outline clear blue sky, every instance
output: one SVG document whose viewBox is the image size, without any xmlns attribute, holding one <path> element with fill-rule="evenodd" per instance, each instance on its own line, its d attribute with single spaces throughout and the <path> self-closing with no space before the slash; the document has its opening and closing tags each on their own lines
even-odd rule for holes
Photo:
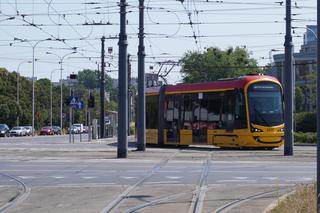
<svg viewBox="0 0 320 213">
<path fill-rule="evenodd" d="M 217 46 L 223 49 L 238 46 L 246 47 L 258 61 L 261 66 L 265 65 L 270 62 L 269 53 L 271 49 L 280 50 L 271 54 L 281 53 L 283 49 L 285 26 L 285 2 L 270 0 L 255 1 L 251 0 L 212 1 L 200 0 L 186 0 L 182 1 L 168 0 L 145 0 L 146 11 L 145 15 L 146 72 L 152 65 L 155 73 L 159 68 L 158 62 L 169 60 L 178 61 L 186 51 L 202 51 L 207 47 Z M 36 59 L 35 76 L 39 78 L 49 78 L 52 70 L 59 68 L 58 57 L 45 52 L 50 52 L 62 56 L 68 53 L 72 52 L 71 47 L 77 47 L 78 53 L 67 57 L 64 61 L 64 78 L 72 72 L 76 72 L 85 68 L 96 69 L 98 65 L 100 54 L 100 40 L 101 36 L 112 37 L 117 36 L 119 32 L 119 8 L 116 1 L 110 0 L 0 0 L 0 44 L 2 50 L 0 54 L 1 67 L 5 67 L 10 71 L 16 70 L 20 62 L 32 60 L 32 50 L 29 43 L 34 44 L 37 40 L 48 39 L 65 39 L 65 42 L 47 41 L 39 43 L 35 50 Z M 138 0 L 128 0 L 127 17 L 128 21 L 127 30 L 129 38 L 128 53 L 132 54 L 133 76 L 137 76 L 138 14 Z M 300 0 L 292 2 L 293 26 L 302 27 L 316 23 L 316 0 Z M 109 70 L 112 77 L 117 78 L 118 52 L 118 39 L 107 39 L 106 48 L 113 47 L 113 52 L 107 55 L 106 61 L 110 64 Z M 298 51 L 303 40 L 302 36 L 306 29 L 295 29 L 294 39 L 295 51 Z M 182 79 L 178 71 L 180 67 L 175 67 L 168 77 L 169 83 L 175 83 Z M 20 67 L 21 74 L 25 76 L 31 76 L 32 65 L 24 62 Z M 60 75 L 58 71 L 54 71 L 53 80 L 58 81 Z M 30 43 L 14 40 L 14 38 L 30 40 Z M 162 67 L 164 72 L 171 67 Z M 98 25 L 101 23 L 110 23 L 107 25 Z"/>
</svg>

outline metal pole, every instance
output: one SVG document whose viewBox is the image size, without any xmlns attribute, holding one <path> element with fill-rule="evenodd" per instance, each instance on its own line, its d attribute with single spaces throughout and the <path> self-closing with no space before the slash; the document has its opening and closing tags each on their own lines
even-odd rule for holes
<svg viewBox="0 0 320 213">
<path fill-rule="evenodd" d="M 286 0 L 286 26 L 285 45 L 284 43 L 285 49 L 285 88 L 284 92 L 285 104 L 285 132 L 284 155 L 287 156 L 292 156 L 293 154 L 293 113 L 294 101 L 293 97 L 294 91 L 294 81 L 293 83 L 294 75 L 294 70 L 292 61 L 293 57 L 293 50 L 291 30 L 291 0 Z"/>
<path fill-rule="evenodd" d="M 51 72 L 50 85 L 50 125 L 52 128 L 52 73 L 54 72 Z"/>
<path fill-rule="evenodd" d="M 72 125 L 72 107 L 70 104 L 69 109 L 69 143 L 71 143 L 71 139 L 72 127 L 71 129 Z M 68 86 L 70 86 L 69 91 L 69 95 L 70 93 L 69 97 L 73 96 L 72 95 L 72 93 L 71 84 Z"/>
<path fill-rule="evenodd" d="M 131 67 L 130 56 L 132 55 L 128 54 L 128 59 L 127 57 L 128 63 L 128 91 L 128 136 L 130 136 L 130 130 L 131 114 L 131 91 L 132 93 L 131 88 Z"/>
<path fill-rule="evenodd" d="M 320 151 L 320 117 L 319 119 L 320 113 L 320 41 L 319 43 L 320 35 L 320 30 L 319 32 L 320 26 L 320 0 L 317 0 L 317 212 L 320 213 L 320 167 L 319 169 L 320 161 L 320 155 L 319 157 Z"/>
<path fill-rule="evenodd" d="M 62 131 L 63 129 L 63 89 L 62 74 L 62 59 L 60 62 L 60 124 L 61 132 L 64 132 Z"/>
<path fill-rule="evenodd" d="M 35 128 L 35 119 L 34 115 L 35 111 L 35 84 L 34 80 L 35 64 L 35 49 L 36 45 L 32 46 L 32 59 L 33 57 L 32 62 L 32 136 L 34 136 Z"/>
<path fill-rule="evenodd" d="M 19 90 L 20 84 L 19 86 L 20 76 L 19 72 L 17 72 L 17 102 L 18 108 L 20 106 L 19 99 L 20 99 L 19 94 L 20 91 Z M 17 126 L 19 126 L 19 115 L 18 113 L 17 120 Z"/>
<path fill-rule="evenodd" d="M 137 150 L 141 151 L 145 151 L 146 141 L 145 130 L 146 126 L 145 115 L 145 57 L 144 36 L 144 0 L 139 0 L 139 36 L 138 57 L 138 114 L 137 125 L 138 123 L 137 130 L 138 131 L 137 138 Z"/>
<path fill-rule="evenodd" d="M 88 117 L 88 141 L 90 142 L 92 138 L 92 134 L 91 129 L 92 131 L 91 126 L 91 117 L 90 112 L 91 114 L 91 106 L 90 108 L 88 104 L 87 103 Z M 91 91 L 89 89 L 88 100 L 90 99 L 90 95 Z"/>
<path fill-rule="evenodd" d="M 104 60 L 105 56 L 105 47 L 104 49 L 105 43 L 105 38 L 104 35 L 101 39 L 101 69 L 100 88 L 100 138 L 105 138 L 105 64 Z"/>
<path fill-rule="evenodd" d="M 127 92 L 128 88 L 127 81 L 127 49 L 128 41 L 127 43 L 126 24 L 126 4 L 127 6 L 126 0 L 120 0 L 120 23 L 119 44 L 118 42 L 119 48 L 119 92 L 118 97 L 119 101 L 118 110 L 118 145 L 117 154 L 118 158 L 127 158 L 128 146 L 127 136 L 128 128 L 128 120 L 127 113 L 128 115 Z"/>
</svg>

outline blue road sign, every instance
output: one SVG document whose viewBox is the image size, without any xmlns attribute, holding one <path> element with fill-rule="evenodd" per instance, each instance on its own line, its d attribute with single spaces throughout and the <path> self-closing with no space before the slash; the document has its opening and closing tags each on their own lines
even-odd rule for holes
<svg viewBox="0 0 320 213">
<path fill-rule="evenodd" d="M 76 106 L 76 105 L 79 101 L 79 100 L 78 96 L 70 96 L 69 98 L 69 102 L 70 106 Z"/>
<path fill-rule="evenodd" d="M 76 106 L 76 109 L 82 110 L 84 107 L 84 102 L 83 101 L 79 101 L 75 106 Z"/>
</svg>

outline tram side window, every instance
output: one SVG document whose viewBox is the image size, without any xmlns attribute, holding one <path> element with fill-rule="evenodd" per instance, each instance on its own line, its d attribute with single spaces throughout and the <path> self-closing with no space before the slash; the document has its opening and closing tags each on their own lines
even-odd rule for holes
<svg viewBox="0 0 320 213">
<path fill-rule="evenodd" d="M 160 97 L 156 96 L 147 96 L 146 99 L 146 128 L 149 129 L 157 129 L 158 127 L 158 105 L 159 103 L 158 98 Z"/>
<path fill-rule="evenodd" d="M 245 101 L 243 92 L 238 92 L 236 96 L 235 109 L 235 121 L 234 128 L 237 129 L 243 129 L 247 127 L 246 113 L 245 108 Z"/>
<path fill-rule="evenodd" d="M 221 127 L 221 117 L 222 101 L 223 93 L 210 93 L 207 98 L 208 100 L 208 129 L 220 129 Z"/>
<path fill-rule="evenodd" d="M 181 109 L 180 113 L 181 113 L 180 117 L 180 121 L 182 129 L 192 129 L 192 119 L 193 115 L 192 110 L 192 104 L 191 95 L 184 95 L 183 97 L 183 101 L 181 103 Z"/>
</svg>

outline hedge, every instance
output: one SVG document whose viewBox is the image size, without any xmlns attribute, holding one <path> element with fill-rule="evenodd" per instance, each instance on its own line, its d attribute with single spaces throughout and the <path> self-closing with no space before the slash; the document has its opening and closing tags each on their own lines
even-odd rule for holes
<svg viewBox="0 0 320 213">
<path fill-rule="evenodd" d="M 295 131 L 298 132 L 316 132 L 316 113 L 314 112 L 303 112 L 299 113 L 296 113 L 295 116 Z"/>
<path fill-rule="evenodd" d="M 294 141 L 298 143 L 312 143 L 316 144 L 317 142 L 317 133 L 315 132 L 301 133 L 303 132 L 295 132 L 294 135 Z"/>
</svg>

